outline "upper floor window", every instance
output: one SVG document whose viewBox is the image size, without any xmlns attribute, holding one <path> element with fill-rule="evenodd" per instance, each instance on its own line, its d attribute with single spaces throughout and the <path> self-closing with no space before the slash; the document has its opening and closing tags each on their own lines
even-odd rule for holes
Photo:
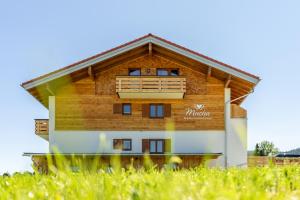
<svg viewBox="0 0 300 200">
<path fill-rule="evenodd" d="M 168 76 L 169 74 L 168 70 L 166 69 L 158 68 L 157 71 L 157 76 Z"/>
<path fill-rule="evenodd" d="M 128 75 L 131 76 L 141 76 L 141 69 L 139 68 L 129 68 L 128 71 Z"/>
<path fill-rule="evenodd" d="M 132 149 L 132 143 L 131 139 L 113 139 L 113 148 L 116 149 L 126 151 L 131 151 Z"/>
<path fill-rule="evenodd" d="M 122 106 L 122 114 L 125 115 L 131 115 L 131 104 L 129 103 L 123 103 Z"/>
<path fill-rule="evenodd" d="M 179 69 L 171 69 L 157 68 L 157 76 L 179 76 Z"/>
<path fill-rule="evenodd" d="M 170 72 L 170 76 L 179 76 L 179 69 L 171 69 Z"/>
<path fill-rule="evenodd" d="M 150 118 L 164 118 L 164 105 L 162 104 L 150 104 Z"/>
</svg>

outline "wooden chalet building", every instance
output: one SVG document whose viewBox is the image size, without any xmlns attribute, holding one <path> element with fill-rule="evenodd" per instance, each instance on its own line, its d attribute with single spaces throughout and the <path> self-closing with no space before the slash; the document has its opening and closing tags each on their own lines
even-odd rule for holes
<svg viewBox="0 0 300 200">
<path fill-rule="evenodd" d="M 198 165 L 204 160 L 208 160 L 209 166 L 219 166 L 223 167 L 247 165 L 247 112 L 240 105 L 253 90 L 260 78 L 151 34 L 140 38 L 29 81 L 23 83 L 22 87 L 26 90 L 49 110 L 49 119 L 35 119 L 35 134 L 41 137 L 49 142 L 49 153 L 53 155 L 56 149 L 67 157 L 71 155 L 99 156 L 102 161 L 109 162 L 111 157 L 118 154 L 124 166 L 133 161 L 134 165 L 139 166 L 143 164 L 144 154 L 149 155 L 153 162 L 161 166 L 173 155 L 178 156 L 182 161 L 178 166 L 191 167 Z M 25 156 L 31 156 L 35 164 L 40 167 L 45 164 L 46 153 L 24 153 Z"/>
</svg>

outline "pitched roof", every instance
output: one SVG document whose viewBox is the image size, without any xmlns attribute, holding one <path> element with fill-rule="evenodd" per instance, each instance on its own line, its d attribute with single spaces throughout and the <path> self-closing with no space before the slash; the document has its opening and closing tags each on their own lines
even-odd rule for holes
<svg viewBox="0 0 300 200">
<path fill-rule="evenodd" d="M 190 61 L 196 62 L 212 68 L 215 72 L 215 76 L 219 76 L 220 79 L 224 80 L 225 75 L 232 75 L 234 84 L 230 84 L 233 92 L 232 99 L 245 95 L 252 91 L 256 84 L 260 81 L 259 77 L 224 63 L 176 44 L 152 34 L 149 34 L 124 44 L 103 52 L 90 57 L 67 66 L 23 83 L 21 86 L 34 96 L 38 101 L 47 106 L 47 100 L 49 95 L 42 95 L 35 91 L 37 87 L 45 87 L 48 83 L 53 82 L 61 78 L 72 75 L 96 64 L 105 62 L 118 57 L 122 57 L 126 52 L 134 51 L 139 48 L 141 49 L 140 54 L 143 50 L 145 54 L 145 45 L 151 44 L 155 45 L 155 48 L 162 53 L 166 50 L 168 51 L 170 55 L 174 55 L 181 56 L 182 59 L 186 58 Z M 241 98 L 237 103 L 241 103 L 246 98 Z"/>
<path fill-rule="evenodd" d="M 260 78 L 259 77 L 244 71 L 237 68 L 214 59 L 179 45 L 152 34 L 149 34 L 144 36 L 106 51 L 100 53 L 69 65 L 62 68 L 49 73 L 38 77 L 21 84 L 25 89 L 29 89 L 38 85 L 70 73 L 79 69 L 84 68 L 108 58 L 124 52 L 124 50 L 127 51 L 150 42 L 159 45 L 169 48 L 172 50 L 176 50 L 185 55 L 189 55 L 189 57 L 194 58 L 199 61 L 233 75 L 246 80 L 255 84 L 259 82 Z"/>
</svg>

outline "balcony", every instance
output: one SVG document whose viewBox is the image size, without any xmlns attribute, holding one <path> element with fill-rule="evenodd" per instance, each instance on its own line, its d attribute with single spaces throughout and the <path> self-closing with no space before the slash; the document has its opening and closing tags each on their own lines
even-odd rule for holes
<svg viewBox="0 0 300 200">
<path fill-rule="evenodd" d="M 35 119 L 35 134 L 47 140 L 48 140 L 49 130 L 48 125 L 48 121 L 50 120 L 46 119 Z"/>
<path fill-rule="evenodd" d="M 161 77 L 155 76 L 116 76 L 116 91 L 120 98 L 125 99 L 131 99 L 129 98 L 138 99 L 183 99 L 184 95 L 186 91 L 186 78 L 177 76 L 176 77 L 172 76 L 159 76 Z"/>
</svg>

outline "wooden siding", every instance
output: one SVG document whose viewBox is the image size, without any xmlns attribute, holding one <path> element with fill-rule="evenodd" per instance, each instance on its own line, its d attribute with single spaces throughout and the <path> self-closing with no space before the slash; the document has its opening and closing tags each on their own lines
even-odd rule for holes
<svg viewBox="0 0 300 200">
<path fill-rule="evenodd" d="M 40 135 L 48 135 L 49 133 L 48 121 L 50 120 L 46 119 L 35 119 L 35 134 Z"/>
<path fill-rule="evenodd" d="M 247 118 L 247 111 L 243 108 L 235 104 L 231 104 L 231 118 Z"/>
<path fill-rule="evenodd" d="M 248 166 L 251 167 L 260 167 L 272 165 L 280 166 L 291 165 L 300 165 L 300 158 L 294 157 L 277 157 L 259 156 L 248 156 Z"/>
<path fill-rule="evenodd" d="M 212 77 L 207 80 L 205 74 L 158 56 L 145 56 L 124 63 L 97 74 L 95 81 L 90 78 L 86 78 L 62 87 L 56 92 L 56 130 L 164 130 L 168 129 L 185 130 L 224 130 L 224 82 L 223 82 Z M 120 99 L 116 93 L 116 76 L 128 74 L 128 68 L 141 68 L 143 75 L 155 75 L 156 71 L 155 68 L 178 68 L 180 71 L 180 75 L 186 77 L 186 94 L 184 99 L 163 100 L 157 99 L 153 100 L 149 99 Z M 142 117 L 142 104 L 157 103 L 172 104 L 171 117 L 167 117 L 163 119 L 150 119 L 146 117 Z M 206 111 L 210 112 L 211 119 L 184 119 L 187 108 L 196 106 L 194 104 L 204 104 Z M 132 103 L 132 114 L 125 116 L 121 114 L 113 114 L 113 105 L 119 103 Z"/>
</svg>

